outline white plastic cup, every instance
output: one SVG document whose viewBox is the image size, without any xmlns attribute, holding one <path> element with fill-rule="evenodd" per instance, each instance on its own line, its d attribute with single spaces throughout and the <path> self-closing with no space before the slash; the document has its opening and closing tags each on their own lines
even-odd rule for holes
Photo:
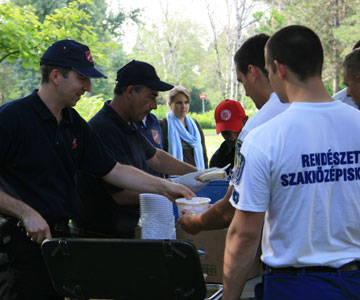
<svg viewBox="0 0 360 300">
<path fill-rule="evenodd" d="M 140 216 L 138 224 L 141 228 L 141 239 L 176 239 L 175 223 L 175 219 L 173 213 L 173 206 L 169 199 L 161 195 L 155 194 L 140 194 Z"/>
<path fill-rule="evenodd" d="M 180 198 L 175 200 L 178 210 L 178 215 L 181 216 L 182 214 L 182 210 L 184 209 L 189 210 L 196 214 L 199 214 L 207 210 L 209 206 L 209 204 L 211 200 L 210 198 L 200 197 L 194 197 L 190 200 L 185 199 L 187 198 Z"/>
</svg>

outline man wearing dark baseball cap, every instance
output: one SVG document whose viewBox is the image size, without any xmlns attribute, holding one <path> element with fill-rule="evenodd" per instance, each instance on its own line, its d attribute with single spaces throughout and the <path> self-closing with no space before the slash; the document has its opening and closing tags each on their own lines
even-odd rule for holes
<svg viewBox="0 0 360 300">
<path fill-rule="evenodd" d="M 60 40 L 51 45 L 45 52 L 41 58 L 40 65 L 47 65 L 68 68 L 72 69 L 87 77 L 92 78 L 101 78 L 99 77 L 108 78 L 95 67 L 91 53 L 89 47 L 73 40 Z"/>
<path fill-rule="evenodd" d="M 156 72 L 155 68 L 151 65 L 145 62 L 133 60 L 121 68 L 117 72 L 117 79 L 116 77 L 117 85 L 121 86 L 138 85 L 140 84 L 145 86 L 156 91 L 167 91 L 173 88 L 173 85 L 161 81 Z"/>
<path fill-rule="evenodd" d="M 8 103 L 0 107 L 0 177 L 14 193 L 0 187 L 0 250 L 0 265 L 0 300 L 48 300 L 63 299 L 54 290 L 40 250 L 40 244 L 44 239 L 68 236 L 68 221 L 78 217 L 80 204 L 76 194 L 74 178 L 76 173 L 81 170 L 108 181 L 117 186 L 139 191 L 166 195 L 174 198 L 195 196 L 188 188 L 157 177 L 151 176 L 133 167 L 119 164 L 104 146 L 95 132 L 77 112 L 72 108 L 84 93 L 92 88 L 90 78 L 106 77 L 95 68 L 89 48 L 75 41 L 63 40 L 55 43 L 47 49 L 41 59 L 41 69 L 42 77 L 40 89 L 28 96 Z"/>
<path fill-rule="evenodd" d="M 172 85 L 160 80 L 153 66 L 145 62 L 133 60 L 118 70 L 113 100 L 105 102 L 104 106 L 89 122 L 107 147 L 114 153 L 118 162 L 134 166 L 146 172 L 150 169 L 168 175 L 187 175 L 176 178 L 177 182 L 181 182 L 194 191 L 200 189 L 206 185 L 194 179 L 206 171 L 197 172 L 196 168 L 175 158 L 168 153 L 153 146 L 133 124 L 142 121 L 152 110 L 157 108 L 156 99 L 159 91 L 166 91 L 172 89 Z M 82 236 L 89 237 L 110 236 L 120 238 L 133 238 L 135 229 L 139 218 L 139 193 L 132 191 L 118 188 L 112 185 L 106 184 L 85 173 L 79 173 L 77 177 L 78 194 L 84 204 L 79 219 L 72 222 L 72 226 L 82 232 Z"/>
</svg>

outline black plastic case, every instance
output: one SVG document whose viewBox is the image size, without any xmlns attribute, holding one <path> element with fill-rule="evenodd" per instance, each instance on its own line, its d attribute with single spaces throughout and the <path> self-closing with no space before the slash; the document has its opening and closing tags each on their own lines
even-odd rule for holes
<svg viewBox="0 0 360 300">
<path fill-rule="evenodd" d="M 103 299 L 146 300 L 150 299 L 165 300 L 203 300 L 206 296 L 206 287 L 197 250 L 193 244 L 187 241 L 177 240 L 138 240 L 116 239 L 72 239 L 53 239 L 44 241 L 41 247 L 54 286 L 58 293 L 65 297 L 81 299 Z"/>
</svg>

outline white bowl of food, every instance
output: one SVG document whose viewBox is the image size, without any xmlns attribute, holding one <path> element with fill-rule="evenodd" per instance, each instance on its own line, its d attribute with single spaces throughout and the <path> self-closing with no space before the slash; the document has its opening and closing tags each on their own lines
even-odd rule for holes
<svg viewBox="0 0 360 300">
<path fill-rule="evenodd" d="M 178 210 L 178 215 L 181 216 L 184 209 L 189 210 L 196 214 L 202 213 L 208 209 L 211 200 L 210 198 L 202 197 L 194 197 L 190 200 L 185 199 L 187 198 L 182 198 L 176 199 L 176 203 Z"/>
</svg>

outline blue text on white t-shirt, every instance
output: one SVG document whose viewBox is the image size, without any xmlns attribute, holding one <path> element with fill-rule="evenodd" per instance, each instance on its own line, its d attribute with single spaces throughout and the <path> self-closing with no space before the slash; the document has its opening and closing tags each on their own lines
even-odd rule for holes
<svg viewBox="0 0 360 300">
<path fill-rule="evenodd" d="M 304 154 L 301 155 L 302 168 L 316 167 L 316 170 L 305 170 L 293 173 L 281 174 L 280 178 L 282 187 L 293 186 L 301 184 L 308 184 L 334 182 L 342 180 L 345 181 L 349 181 L 360 180 L 360 167 L 345 167 L 343 166 L 358 164 L 360 160 L 360 151 L 351 151 L 333 152 L 330 148 L 328 152 Z"/>
</svg>

